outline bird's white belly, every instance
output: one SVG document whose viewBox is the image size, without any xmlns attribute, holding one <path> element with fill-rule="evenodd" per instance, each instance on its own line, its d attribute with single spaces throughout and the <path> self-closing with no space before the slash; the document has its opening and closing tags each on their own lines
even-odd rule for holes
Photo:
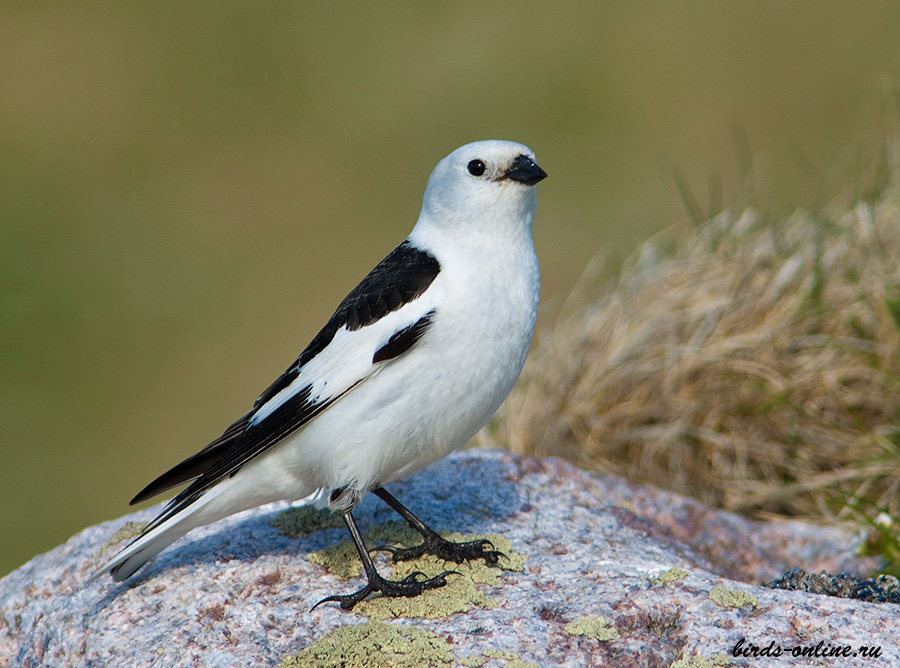
<svg viewBox="0 0 900 668">
<path fill-rule="evenodd" d="M 532 336 L 537 294 L 532 300 L 523 300 L 521 304 L 504 304 L 500 316 L 484 317 L 480 314 L 437 312 L 433 327 L 411 351 L 390 362 L 315 418 L 306 426 L 274 447 L 271 455 L 257 461 L 270 469 L 264 478 L 280 489 L 275 494 L 284 498 L 302 498 L 319 488 L 332 489 L 347 487 L 364 492 L 377 485 L 400 479 L 439 459 L 465 444 L 490 418 L 508 394 L 521 370 Z M 460 323 L 490 323 L 490 328 L 485 325 L 460 328 Z M 484 304 L 484 308 L 497 310 L 496 305 Z"/>
</svg>

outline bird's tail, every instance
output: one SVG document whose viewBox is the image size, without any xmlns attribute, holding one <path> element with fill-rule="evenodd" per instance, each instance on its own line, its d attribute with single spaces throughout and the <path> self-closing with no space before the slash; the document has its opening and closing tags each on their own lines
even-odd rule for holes
<svg viewBox="0 0 900 668">
<path fill-rule="evenodd" d="M 240 485 L 246 486 L 248 480 L 237 477 L 229 479 L 207 490 L 200 496 L 178 510 L 178 497 L 151 522 L 147 529 L 119 552 L 111 559 L 87 578 L 87 584 L 109 571 L 115 581 L 122 581 L 130 577 L 168 546 L 194 528 L 211 523 L 235 513 L 260 504 L 270 502 L 271 498 L 258 499 L 242 493 Z M 313 504 L 320 508 L 327 506 L 329 494 L 327 489 L 318 489 L 308 496 L 293 502 L 297 505 Z M 251 488 L 258 493 L 258 485 Z"/>
<path fill-rule="evenodd" d="M 119 552 L 109 561 L 89 576 L 86 582 L 90 583 L 108 571 L 116 582 L 129 578 L 164 549 L 192 529 L 209 523 L 230 513 L 209 515 L 211 509 L 207 507 L 218 495 L 219 489 L 211 489 L 194 501 L 169 517 L 158 521 L 170 511 L 168 508 L 149 525 L 147 529 Z"/>
</svg>

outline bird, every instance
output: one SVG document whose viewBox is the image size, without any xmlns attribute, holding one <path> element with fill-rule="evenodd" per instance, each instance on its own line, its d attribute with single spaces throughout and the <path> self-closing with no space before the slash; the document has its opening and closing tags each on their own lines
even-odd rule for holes
<svg viewBox="0 0 900 668">
<path fill-rule="evenodd" d="M 391 548 L 395 562 L 415 558 L 427 552 L 457 563 L 476 558 L 495 565 L 501 555 L 487 539 L 456 543 L 444 539 L 384 489 L 463 446 L 495 413 L 520 375 L 532 340 L 538 309 L 540 273 L 532 236 L 537 184 L 547 176 L 528 147 L 511 141 L 489 140 L 469 143 L 453 151 L 437 164 L 427 182 L 419 217 L 410 234 L 351 291 L 295 361 L 254 402 L 252 408 L 203 449 L 154 479 L 129 502 L 135 504 L 187 483 L 135 539 L 88 578 L 92 581 L 109 571 L 115 581 L 124 581 L 185 533 L 238 512 L 276 501 L 311 501 L 341 515 L 360 556 L 368 584 L 352 594 L 330 596 L 317 603 L 336 602 L 347 611 L 376 591 L 387 597 L 414 596 L 445 585 L 451 570 L 429 578 L 417 572 L 398 582 L 380 576 L 351 513 L 369 491 L 381 498 L 423 537 L 423 543 L 407 549 Z"/>
</svg>

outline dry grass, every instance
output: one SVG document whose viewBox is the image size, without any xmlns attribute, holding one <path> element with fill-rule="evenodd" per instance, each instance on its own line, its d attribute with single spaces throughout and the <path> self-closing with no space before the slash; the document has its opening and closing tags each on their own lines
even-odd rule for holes
<svg viewBox="0 0 900 668">
<path fill-rule="evenodd" d="M 859 203 L 831 216 L 797 213 L 782 222 L 762 221 L 753 209 L 719 215 L 676 243 L 662 236 L 647 242 L 614 284 L 587 297 L 571 299 L 553 326 L 539 336 L 520 381 L 482 440 L 526 454 L 561 456 L 587 468 L 626 476 L 632 480 L 690 495 L 711 505 L 745 513 L 774 513 L 798 516 L 845 516 L 852 513 L 847 499 L 859 497 L 872 518 L 881 510 L 900 518 L 900 249 L 900 191 L 887 189 L 875 201 Z"/>
</svg>

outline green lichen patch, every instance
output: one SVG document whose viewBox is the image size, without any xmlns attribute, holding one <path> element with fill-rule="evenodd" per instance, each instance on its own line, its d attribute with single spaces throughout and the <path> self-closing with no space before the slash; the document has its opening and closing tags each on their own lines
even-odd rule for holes
<svg viewBox="0 0 900 668">
<path fill-rule="evenodd" d="M 318 530 L 343 527 L 344 523 L 339 514 L 330 511 L 326 509 L 319 509 L 311 505 L 288 508 L 267 523 L 272 527 L 278 529 L 277 534 L 296 539 L 301 539 Z"/>
<path fill-rule="evenodd" d="M 493 649 L 488 649 L 482 655 L 489 659 L 497 659 L 505 661 L 502 668 L 538 668 L 536 663 L 522 661 L 518 656 L 511 652 Z"/>
<path fill-rule="evenodd" d="M 758 604 L 758 599 L 754 596 L 740 590 L 730 589 L 723 586 L 716 586 L 710 592 L 708 597 L 721 607 L 730 608 L 738 608 L 749 605 L 755 608 Z"/>
<path fill-rule="evenodd" d="M 362 564 L 354 544 L 348 540 L 344 540 L 323 550 L 309 553 L 306 558 L 311 562 L 321 566 L 342 580 L 348 580 L 362 575 Z"/>
<path fill-rule="evenodd" d="M 397 545 L 404 547 L 411 547 L 422 542 L 421 535 L 404 522 L 396 521 L 386 521 L 369 529 L 363 537 L 369 545 L 381 543 L 385 543 Z"/>
<path fill-rule="evenodd" d="M 286 658 L 278 668 L 437 668 L 451 663 L 453 659 L 448 641 L 433 632 L 414 627 L 375 621 L 360 625 L 345 626 L 330 632 L 295 656 Z"/>
<path fill-rule="evenodd" d="M 683 657 L 670 665 L 670 668 L 720 668 L 731 664 L 730 660 L 726 655 L 719 653 L 710 658 L 698 655 L 689 657 Z"/>
<path fill-rule="evenodd" d="M 446 576 L 447 584 L 443 587 L 425 591 L 422 595 L 409 598 L 391 598 L 375 596 L 358 605 L 355 611 L 376 619 L 407 617 L 443 618 L 459 612 L 468 611 L 471 607 L 492 608 L 497 604 L 475 586 L 479 584 L 493 585 L 499 582 L 501 569 L 522 571 L 526 556 L 514 552 L 508 539 L 498 535 L 468 536 L 457 533 L 441 533 L 445 539 L 456 542 L 486 538 L 509 558 L 500 560 L 497 566 L 490 566 L 482 560 L 474 560 L 458 564 L 440 559 L 432 555 L 424 555 L 414 560 L 393 563 L 390 579 L 401 580 L 418 570 L 428 578 L 445 571 L 456 571 L 460 575 L 452 574 Z M 367 540 L 393 543 L 407 547 L 421 543 L 421 536 L 404 524 L 397 522 L 389 522 L 373 528 L 366 535 Z"/>
<path fill-rule="evenodd" d="M 109 540 L 101 547 L 100 554 L 101 557 L 105 556 L 112 548 L 125 541 L 133 539 L 140 535 L 149 522 L 137 522 L 129 521 L 113 533 Z"/>
<path fill-rule="evenodd" d="M 456 542 L 477 540 L 478 539 L 487 539 L 493 544 L 494 549 L 504 554 L 506 558 L 500 557 L 498 562 L 495 567 L 503 570 L 515 572 L 522 572 L 527 555 L 515 552 L 510 541 L 502 535 L 496 534 L 489 534 L 474 536 L 466 536 L 456 532 L 442 533 L 442 535 L 445 539 Z"/>
<path fill-rule="evenodd" d="M 511 542 L 503 536 L 496 534 L 474 535 L 464 535 L 457 532 L 440 531 L 440 535 L 447 540 L 455 542 L 463 542 L 481 539 L 488 539 L 493 545 L 495 550 L 502 552 L 506 558 L 501 557 L 496 567 L 503 570 L 521 572 L 524 568 L 524 563 L 528 556 L 513 551 Z M 411 547 L 422 543 L 422 537 L 404 522 L 388 521 L 371 528 L 365 535 L 365 539 L 368 545 L 383 543 L 406 547 Z"/>
<path fill-rule="evenodd" d="M 512 659 L 503 664 L 503 668 L 539 668 L 537 664 L 533 662 L 529 662 L 519 659 Z"/>
<path fill-rule="evenodd" d="M 620 638 L 618 631 L 613 627 L 609 626 L 609 621 L 601 616 L 582 616 L 577 620 L 568 624 L 564 627 L 564 631 L 570 635 L 582 635 L 602 641 L 611 641 Z"/>
<path fill-rule="evenodd" d="M 538 668 L 537 664 L 530 662 L 523 661 L 513 653 L 499 650 L 486 650 L 484 653 L 474 654 L 463 657 L 458 657 L 454 660 L 459 664 L 471 668 L 478 668 L 493 660 L 499 660 L 503 661 L 502 668 Z"/>
<path fill-rule="evenodd" d="M 674 567 L 666 571 L 660 573 L 649 578 L 650 582 L 655 585 L 663 585 L 683 579 L 688 575 L 688 572 L 678 567 Z"/>
<path fill-rule="evenodd" d="M 407 598 L 402 597 L 392 598 L 376 595 L 359 604 L 354 611 L 375 619 L 387 619 L 405 617 L 443 618 L 459 612 L 466 612 L 473 606 L 489 608 L 496 606 L 495 602 L 478 589 L 475 585 L 496 580 L 499 576 L 499 571 L 477 563 L 458 564 L 444 562 L 429 554 L 418 559 L 394 564 L 390 578 L 394 580 L 401 580 L 415 571 L 420 571 L 430 577 L 446 570 L 455 570 L 461 575 L 447 574 L 445 586 L 435 589 L 427 590 L 418 596 Z"/>
<path fill-rule="evenodd" d="M 392 563 L 390 575 L 381 571 L 385 577 L 398 582 L 416 571 L 426 574 L 419 579 L 427 579 L 445 571 L 458 572 L 446 576 L 446 586 L 426 591 L 419 596 L 390 598 L 376 594 L 354 608 L 354 612 L 376 619 L 391 619 L 401 617 L 443 618 L 456 613 L 468 611 L 473 606 L 488 608 L 494 607 L 496 603 L 479 590 L 475 585 L 496 585 L 499 581 L 502 569 L 522 571 L 527 556 L 513 552 L 511 543 L 500 535 L 483 536 L 508 557 L 495 566 L 490 566 L 481 559 L 460 563 L 449 562 L 427 554 L 414 560 Z M 343 541 L 337 545 L 309 554 L 307 558 L 342 579 L 349 579 L 362 576 L 362 567 L 357 553 L 351 541 Z M 391 544 L 409 548 L 422 542 L 421 536 L 404 523 L 391 521 L 372 527 L 363 537 L 370 548 L 382 544 Z M 469 541 L 482 537 L 461 535 L 457 533 L 443 533 L 443 537 L 452 541 Z"/>
</svg>

